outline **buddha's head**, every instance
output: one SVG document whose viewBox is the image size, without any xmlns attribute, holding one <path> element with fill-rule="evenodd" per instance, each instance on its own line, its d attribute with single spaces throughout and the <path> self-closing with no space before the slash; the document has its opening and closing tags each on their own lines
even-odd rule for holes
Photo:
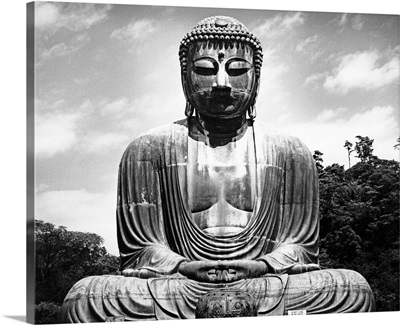
<svg viewBox="0 0 400 325">
<path fill-rule="evenodd" d="M 182 84 L 187 102 L 186 115 L 191 116 L 194 108 L 200 114 L 210 117 L 226 119 L 244 116 L 248 110 L 250 118 L 255 119 L 255 112 L 254 107 L 259 85 L 260 73 L 262 62 L 262 49 L 259 41 L 254 35 L 250 33 L 244 25 L 235 19 L 223 16 L 208 17 L 200 22 L 182 39 L 179 52 L 181 68 Z"/>
</svg>

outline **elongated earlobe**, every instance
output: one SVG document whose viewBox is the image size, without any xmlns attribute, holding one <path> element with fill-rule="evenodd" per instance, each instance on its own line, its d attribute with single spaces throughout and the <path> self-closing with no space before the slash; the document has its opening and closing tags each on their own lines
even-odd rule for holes
<svg viewBox="0 0 400 325">
<path fill-rule="evenodd" d="M 248 113 L 249 117 L 252 121 L 254 121 L 256 117 L 256 107 L 255 105 L 259 89 L 260 85 L 259 79 L 256 79 L 255 90 L 252 96 L 251 103 L 248 109 Z"/>
<path fill-rule="evenodd" d="M 183 90 L 186 100 L 185 114 L 187 117 L 191 117 L 192 116 L 194 112 L 194 108 L 190 103 L 188 99 L 186 84 L 186 75 L 187 74 L 183 73 L 181 75 L 181 81 L 183 89 Z"/>
<path fill-rule="evenodd" d="M 253 120 L 256 118 L 256 109 L 255 104 L 254 104 L 250 106 L 248 110 L 248 114 L 250 119 Z"/>
<path fill-rule="evenodd" d="M 185 115 L 188 117 L 192 116 L 194 111 L 193 107 L 190 103 L 189 101 L 186 102 Z"/>
</svg>

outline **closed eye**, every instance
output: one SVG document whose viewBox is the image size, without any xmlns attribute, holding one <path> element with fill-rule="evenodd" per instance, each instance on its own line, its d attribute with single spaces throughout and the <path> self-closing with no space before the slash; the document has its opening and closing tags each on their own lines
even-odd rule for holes
<svg viewBox="0 0 400 325">
<path fill-rule="evenodd" d="M 214 60 L 211 58 L 201 58 L 194 62 L 194 72 L 198 74 L 207 76 L 216 75 L 218 71 L 218 63 Z"/>
<path fill-rule="evenodd" d="M 247 61 L 235 58 L 231 60 L 226 63 L 226 70 L 229 76 L 239 76 L 249 71 L 253 66 L 248 62 Z"/>
</svg>

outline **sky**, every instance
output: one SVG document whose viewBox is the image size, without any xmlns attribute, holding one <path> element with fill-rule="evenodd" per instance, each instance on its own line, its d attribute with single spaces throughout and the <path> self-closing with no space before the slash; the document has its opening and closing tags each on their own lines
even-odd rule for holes
<svg viewBox="0 0 400 325">
<path fill-rule="evenodd" d="M 374 154 L 385 159 L 399 159 L 399 151 L 392 149 L 399 135 L 399 16 L 386 14 L 329 13 L 325 12 L 203 8 L 159 6 L 94 4 L 50 2 L 37 2 L 35 16 L 35 108 L 36 218 L 64 226 L 71 230 L 97 233 L 105 239 L 105 246 L 110 253 L 118 255 L 115 219 L 118 165 L 125 148 L 137 136 L 148 129 L 184 118 L 185 101 L 181 87 L 178 49 L 181 39 L 196 23 L 208 16 L 223 15 L 234 17 L 246 25 L 261 40 L 264 56 L 256 119 L 302 139 L 311 151 L 318 150 L 323 152 L 324 165 L 335 163 L 348 167 L 347 150 L 343 147 L 346 140 L 354 143 L 357 135 L 368 136 L 374 140 Z M 352 157 L 351 162 L 356 163 L 359 159 Z"/>
</svg>

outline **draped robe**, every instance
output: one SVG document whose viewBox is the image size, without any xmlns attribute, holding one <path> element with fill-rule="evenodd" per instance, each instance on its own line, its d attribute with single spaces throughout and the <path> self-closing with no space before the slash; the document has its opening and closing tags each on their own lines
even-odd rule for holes
<svg viewBox="0 0 400 325">
<path fill-rule="evenodd" d="M 118 276 L 106 276 L 83 279 L 72 288 L 64 303 L 64 322 L 104 321 L 112 317 L 121 316 L 128 320 L 149 319 L 193 318 L 197 301 L 200 296 L 213 289 L 228 287 L 245 290 L 255 296 L 258 315 L 269 315 L 284 314 L 290 309 L 305 309 L 310 313 L 369 311 L 375 309 L 372 293 L 367 283 L 358 273 L 345 270 L 323 270 L 288 276 L 296 265 L 298 274 L 308 264 L 318 264 L 318 184 L 315 164 L 309 150 L 299 139 L 274 133 L 256 123 L 248 126 L 247 135 L 253 137 L 255 152 L 256 185 L 257 189 L 253 213 L 246 227 L 239 233 L 226 236 L 216 236 L 202 231 L 192 219 L 186 193 L 187 183 L 188 146 L 194 143 L 189 134 L 190 118 L 170 125 L 154 129 L 134 140 L 127 148 L 120 163 L 117 214 L 118 241 L 121 259 L 121 269 L 146 269 L 155 272 L 159 277 L 149 279 L 129 278 Z M 227 284 L 200 283 L 186 278 L 178 273 L 179 265 L 185 261 L 208 260 L 235 260 L 239 259 L 262 260 L 268 264 L 268 274 L 258 279 L 246 279 Z"/>
<path fill-rule="evenodd" d="M 186 169 L 188 154 L 188 130 L 187 119 L 169 127 L 156 129 L 140 137 L 129 146 L 123 156 L 120 167 L 118 195 L 118 240 L 122 261 L 122 268 L 145 268 L 163 274 L 169 274 L 177 270 L 178 265 L 185 260 L 216 260 L 257 259 L 264 260 L 272 273 L 283 273 L 296 264 L 318 263 L 318 186 L 315 166 L 311 153 L 297 138 L 280 136 L 276 134 L 265 134 L 264 128 L 255 128 L 256 167 L 258 195 L 253 215 L 245 229 L 236 235 L 224 236 L 214 236 L 204 232 L 193 222 L 187 200 L 183 199 L 182 189 L 186 189 L 187 184 Z M 252 136 L 251 126 L 247 131 Z"/>
</svg>

